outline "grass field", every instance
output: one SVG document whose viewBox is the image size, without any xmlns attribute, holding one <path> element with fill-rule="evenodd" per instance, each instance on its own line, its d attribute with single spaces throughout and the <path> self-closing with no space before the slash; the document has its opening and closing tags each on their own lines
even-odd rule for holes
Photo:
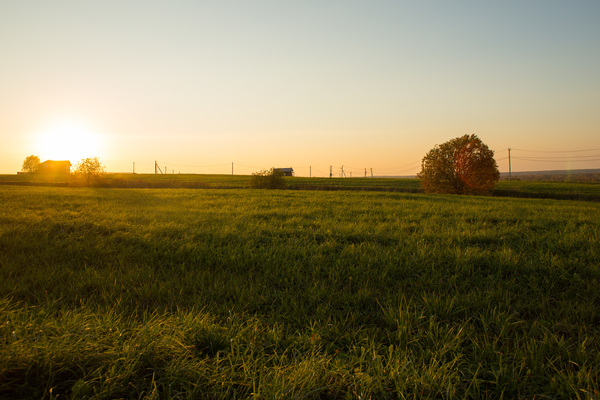
<svg viewBox="0 0 600 400">
<path fill-rule="evenodd" d="M 321 398 L 600 398 L 600 206 L 597 202 L 487 197 L 439 196 L 394 192 L 215 189 L 217 183 L 208 182 L 213 189 L 137 189 L 0 186 L 0 398 Z"/>
<path fill-rule="evenodd" d="M 113 174 L 106 174 L 95 184 L 99 187 L 128 188 L 248 188 L 250 175 L 157 174 Z M 600 201 L 600 182 L 561 182 L 521 181 L 498 181 L 493 195 L 502 197 L 537 198 L 551 198 L 569 200 Z M 344 190 L 377 191 L 415 193 L 422 192 L 419 179 L 369 178 L 322 178 L 288 177 L 285 179 L 288 189 L 297 190 Z M 42 175 L 0 175 L 0 185 L 35 185 L 78 186 L 77 181 L 67 177 L 51 179 Z"/>
</svg>

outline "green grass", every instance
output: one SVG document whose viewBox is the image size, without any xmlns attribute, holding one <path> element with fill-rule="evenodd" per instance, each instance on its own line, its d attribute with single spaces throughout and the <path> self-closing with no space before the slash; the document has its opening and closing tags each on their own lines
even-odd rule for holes
<svg viewBox="0 0 600 400">
<path fill-rule="evenodd" d="M 500 181 L 496 184 L 495 195 L 501 196 L 514 197 L 556 198 L 557 199 L 578 200 L 600 201 L 600 183 L 596 182 L 548 182 L 538 181 L 540 182 L 531 181 L 527 182 L 523 181 Z"/>
<path fill-rule="evenodd" d="M 98 186 L 111 187 L 148 188 L 248 188 L 251 175 L 220 175 L 198 174 L 141 174 L 119 173 L 109 173 L 104 175 L 100 181 L 96 182 Z M 293 189 L 313 189 L 318 190 L 327 189 L 331 190 L 342 189 L 354 190 L 359 189 L 393 190 L 410 191 L 419 190 L 420 186 L 417 179 L 364 178 L 322 178 L 286 177 L 285 180 L 288 186 Z M 44 184 L 62 186 L 77 185 L 76 180 L 69 176 L 47 178 L 45 175 L 35 174 L 31 175 L 0 175 L 0 184 L 22 184 L 39 185 Z"/>
<path fill-rule="evenodd" d="M 383 192 L 341 191 L 192 190 L 122 189 L 0 186 L 0 394 L 7 398 L 384 398 L 597 398 L 600 385 L 600 223 L 598 203 L 548 200 L 446 196 Z"/>
<path fill-rule="evenodd" d="M 187 174 L 142 174 L 120 173 L 108 173 L 103 175 L 99 181 L 94 182 L 97 186 L 143 188 L 179 188 L 183 187 L 194 188 L 242 188 L 246 186 L 250 176 L 242 175 L 209 175 Z M 72 176 L 60 176 L 50 177 L 39 174 L 33 174 L 31 175 L 0 175 L 0 184 L 11 185 L 21 185 L 76 186 L 82 184 Z"/>
<path fill-rule="evenodd" d="M 127 188 L 194 188 L 198 189 L 215 188 L 249 188 L 250 175 L 212 175 L 190 174 L 147 174 L 111 173 L 103 176 L 101 180 L 93 183 L 98 187 Z M 550 198 L 566 200 L 600 201 L 600 183 L 586 182 L 535 182 L 513 181 L 498 181 L 493 196 L 504 197 L 533 198 Z M 286 177 L 285 181 L 288 189 L 297 190 L 321 190 L 336 191 L 340 190 L 418 193 L 423 192 L 418 179 L 372 178 L 322 178 Z M 0 185 L 61 186 L 80 186 L 84 183 L 76 180 L 71 177 L 58 177 L 50 178 L 40 175 L 0 175 Z"/>
</svg>

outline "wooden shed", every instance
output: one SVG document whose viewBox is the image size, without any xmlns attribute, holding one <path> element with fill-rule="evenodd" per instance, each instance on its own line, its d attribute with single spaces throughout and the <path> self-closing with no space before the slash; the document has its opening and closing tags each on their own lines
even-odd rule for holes
<svg viewBox="0 0 600 400">
<path fill-rule="evenodd" d="M 274 168 L 274 171 L 278 171 L 282 173 L 284 177 L 285 176 L 294 176 L 294 172 L 293 168 L 289 167 L 290 168 Z"/>
</svg>

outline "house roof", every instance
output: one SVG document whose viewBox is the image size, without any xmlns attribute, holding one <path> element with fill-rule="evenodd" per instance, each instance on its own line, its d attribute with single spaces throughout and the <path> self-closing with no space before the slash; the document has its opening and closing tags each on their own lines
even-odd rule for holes
<svg viewBox="0 0 600 400">
<path fill-rule="evenodd" d="M 62 160 L 58 161 L 52 160 L 47 160 L 43 162 L 39 165 L 50 165 L 54 166 L 65 165 L 72 166 L 71 162 L 68 160 Z"/>
</svg>

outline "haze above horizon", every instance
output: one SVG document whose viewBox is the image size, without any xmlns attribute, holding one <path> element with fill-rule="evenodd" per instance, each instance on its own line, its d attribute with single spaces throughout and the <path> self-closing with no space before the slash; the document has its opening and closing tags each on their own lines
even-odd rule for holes
<svg viewBox="0 0 600 400">
<path fill-rule="evenodd" d="M 45 159 L 67 158 L 73 163 L 84 157 L 98 156 L 110 172 L 130 172 L 135 161 L 136 172 L 154 172 L 154 160 L 176 173 L 230 173 L 233 162 L 236 173 L 247 174 L 269 167 L 293 167 L 298 176 L 328 176 L 330 166 L 357 174 L 372 168 L 375 175 L 411 175 L 419 171 L 422 157 L 433 146 L 465 134 L 476 133 L 495 153 L 501 172 L 508 171 L 508 148 L 512 148 L 512 171 L 526 171 L 600 168 L 600 1 L 590 1 L 422 2 L 386 1 L 219 2 L 111 0 L 96 2 L 26 0 L 0 3 L 0 136 L 0 173 L 15 173 L 30 153 Z"/>
</svg>

